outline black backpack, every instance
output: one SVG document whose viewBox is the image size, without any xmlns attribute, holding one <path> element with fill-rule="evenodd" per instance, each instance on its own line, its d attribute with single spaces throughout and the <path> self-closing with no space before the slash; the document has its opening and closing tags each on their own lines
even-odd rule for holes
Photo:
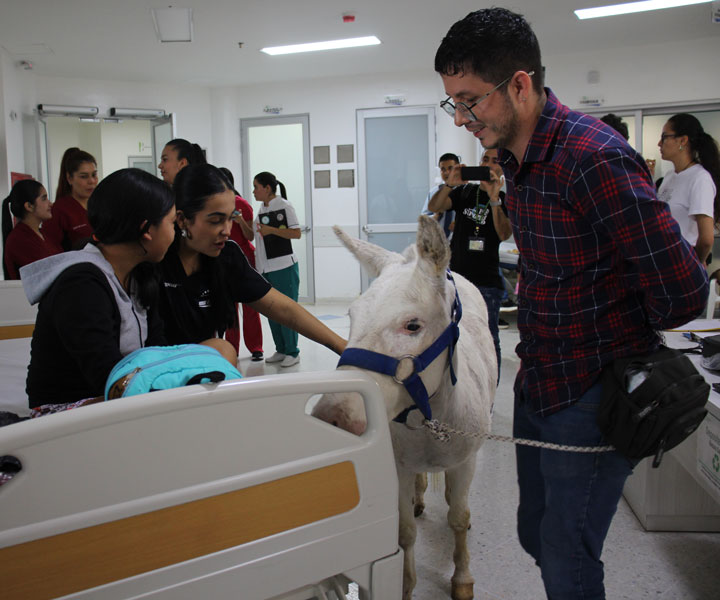
<svg viewBox="0 0 720 600">
<path fill-rule="evenodd" d="M 632 460 L 654 455 L 653 468 L 659 467 L 664 452 L 676 446 L 697 429 L 707 413 L 705 407 L 711 388 L 686 355 L 677 350 L 661 346 L 650 354 L 617 359 L 604 369 L 602 375 L 603 399 L 597 413 L 597 422 L 605 438 L 621 453 Z M 627 391 L 630 378 L 637 373 L 645 373 L 645 380 L 630 392 Z"/>
</svg>

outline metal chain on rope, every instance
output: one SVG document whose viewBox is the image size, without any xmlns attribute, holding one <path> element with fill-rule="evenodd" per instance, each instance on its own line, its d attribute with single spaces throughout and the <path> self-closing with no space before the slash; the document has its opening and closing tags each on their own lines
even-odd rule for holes
<svg viewBox="0 0 720 600">
<path fill-rule="evenodd" d="M 438 441 L 448 442 L 453 434 L 463 437 L 477 437 L 491 440 L 509 442 L 515 444 L 557 450 L 585 453 L 595 453 L 608 452 L 616 449 L 612 446 L 578 446 L 566 445 L 514 437 L 478 432 L 467 432 L 456 430 L 444 423 L 440 423 L 437 419 L 429 420 L 425 419 L 422 423 Z"/>
</svg>

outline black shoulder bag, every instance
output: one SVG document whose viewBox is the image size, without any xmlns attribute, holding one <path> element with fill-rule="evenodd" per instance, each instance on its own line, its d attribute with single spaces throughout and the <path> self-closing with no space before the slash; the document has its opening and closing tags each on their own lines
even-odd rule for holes
<svg viewBox="0 0 720 600">
<path fill-rule="evenodd" d="M 632 460 L 654 455 L 653 467 L 658 468 L 664 452 L 678 445 L 699 427 L 707 412 L 704 407 L 709 397 L 710 387 L 688 358 L 680 351 L 662 346 L 650 354 L 617 359 L 602 371 L 603 398 L 597 414 L 597 423 L 605 438 L 621 453 Z"/>
</svg>

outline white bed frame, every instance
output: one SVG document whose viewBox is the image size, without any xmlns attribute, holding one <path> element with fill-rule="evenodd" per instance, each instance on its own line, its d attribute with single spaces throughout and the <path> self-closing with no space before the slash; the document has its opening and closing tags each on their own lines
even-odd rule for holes
<svg viewBox="0 0 720 600">
<path fill-rule="evenodd" d="M 155 600 L 344 598 L 340 590 L 349 580 L 358 583 L 360 599 L 391 600 L 402 596 L 402 553 L 398 548 L 397 479 L 384 404 L 375 382 L 354 371 L 276 375 L 159 392 L 84 407 L 0 428 L 0 455 L 17 457 L 23 468 L 0 489 L 0 558 L 3 600 L 54 598 L 151 598 Z M 359 437 L 308 416 L 306 406 L 316 393 L 355 391 L 364 397 L 368 419 L 368 430 Z"/>
<path fill-rule="evenodd" d="M 0 411 L 6 411 L 23 416 L 29 416 L 28 402 L 25 392 L 25 382 L 30 355 L 30 339 L 32 335 L 37 312 L 37 305 L 33 306 L 29 304 L 20 281 L 2 281 L 0 283 Z"/>
<path fill-rule="evenodd" d="M 37 305 L 31 306 L 28 301 L 23 289 L 21 281 L 17 280 L 8 281 L 0 279 L 0 326 L 0 339 L 31 337 L 37 313 Z"/>
</svg>

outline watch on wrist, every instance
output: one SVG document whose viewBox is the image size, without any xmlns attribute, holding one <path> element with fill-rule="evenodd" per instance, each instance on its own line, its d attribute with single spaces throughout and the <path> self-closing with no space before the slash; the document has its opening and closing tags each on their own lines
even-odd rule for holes
<svg viewBox="0 0 720 600">
<path fill-rule="evenodd" d="M 491 207 L 496 207 L 501 206 L 502 202 L 499 198 L 497 201 L 490 201 L 490 203 L 489 203 Z"/>
</svg>

